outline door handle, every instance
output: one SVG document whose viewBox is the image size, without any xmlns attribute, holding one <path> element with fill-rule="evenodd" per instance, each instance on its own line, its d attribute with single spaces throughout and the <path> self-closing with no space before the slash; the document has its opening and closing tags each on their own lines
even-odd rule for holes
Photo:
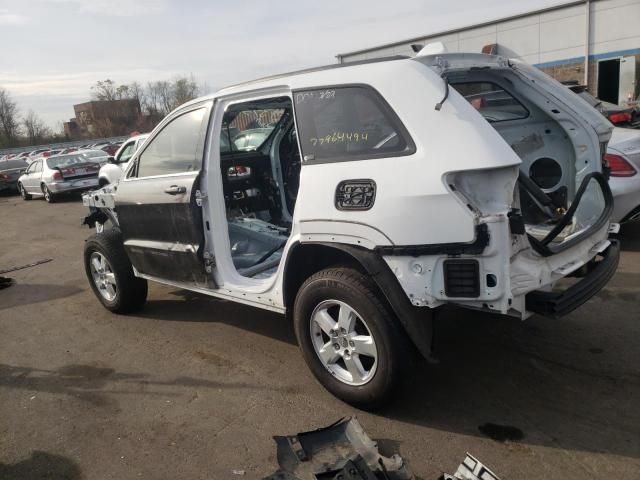
<svg viewBox="0 0 640 480">
<path fill-rule="evenodd" d="M 165 193 L 172 195 L 182 194 L 186 193 L 187 190 L 185 186 L 181 186 L 173 185 L 164 190 Z"/>
</svg>

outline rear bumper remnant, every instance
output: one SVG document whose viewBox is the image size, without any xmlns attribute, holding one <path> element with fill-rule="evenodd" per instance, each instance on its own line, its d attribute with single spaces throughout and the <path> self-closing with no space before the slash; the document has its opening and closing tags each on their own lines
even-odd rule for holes
<svg viewBox="0 0 640 480">
<path fill-rule="evenodd" d="M 613 276 L 617 268 L 620 254 L 620 243 L 616 240 L 610 240 L 611 245 L 600 254 L 603 258 L 599 261 L 592 260 L 587 266 L 588 272 L 581 280 L 565 290 L 556 292 L 534 291 L 526 294 L 526 309 L 545 316 L 556 318 L 566 315 L 583 304 L 599 292 Z"/>
</svg>

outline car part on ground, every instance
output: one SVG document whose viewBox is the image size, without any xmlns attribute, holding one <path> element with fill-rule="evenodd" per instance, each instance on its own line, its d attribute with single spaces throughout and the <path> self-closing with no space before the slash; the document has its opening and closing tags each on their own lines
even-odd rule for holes
<svg viewBox="0 0 640 480">
<path fill-rule="evenodd" d="M 453 475 L 445 474 L 442 476 L 443 480 L 500 480 L 499 477 L 472 455 L 467 452 L 465 458 Z"/>
<path fill-rule="evenodd" d="M 371 440 L 355 417 L 346 417 L 329 426 L 291 436 L 274 436 L 277 447 L 277 459 L 280 469 L 263 480 L 316 480 L 320 479 L 359 480 L 385 479 L 390 480 L 410 480 L 414 478 L 406 462 L 397 454 L 387 457 L 381 455 L 375 442 Z"/>
<path fill-rule="evenodd" d="M 50 258 L 47 258 L 29 263 L 29 264 L 17 266 L 6 269 L 0 270 L 0 274 L 8 273 L 11 272 L 24 269 L 29 268 L 50 262 L 54 259 Z"/>
</svg>

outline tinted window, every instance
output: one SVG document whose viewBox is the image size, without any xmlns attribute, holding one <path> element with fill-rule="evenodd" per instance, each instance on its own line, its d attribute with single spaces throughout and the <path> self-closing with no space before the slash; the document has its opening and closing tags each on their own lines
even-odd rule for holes
<svg viewBox="0 0 640 480">
<path fill-rule="evenodd" d="M 360 86 L 296 91 L 294 95 L 297 125 L 300 135 L 300 142 L 305 161 L 350 160 L 412 154 L 415 149 L 408 134 L 395 114 L 378 93 L 370 88 Z"/>
<path fill-rule="evenodd" d="M 468 83 L 453 83 L 452 86 L 469 101 L 474 108 L 480 112 L 487 121 L 494 122 L 526 118 L 529 112 L 509 93 L 497 85 L 489 82 L 470 82 Z"/>
<path fill-rule="evenodd" d="M 199 171 L 201 164 L 201 159 L 198 154 L 202 122 L 205 111 L 204 107 L 184 114 L 174 119 L 162 129 L 160 133 L 153 138 L 148 146 L 140 156 L 139 160 L 137 176 L 142 177 L 194 171 Z"/>
</svg>

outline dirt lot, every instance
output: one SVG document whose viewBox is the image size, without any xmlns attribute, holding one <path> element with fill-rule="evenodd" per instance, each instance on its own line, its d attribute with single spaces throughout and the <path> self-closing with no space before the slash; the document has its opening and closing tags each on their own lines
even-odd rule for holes
<svg viewBox="0 0 640 480">
<path fill-rule="evenodd" d="M 11 273 L 17 284 L 0 292 L 0 478 L 14 479 L 178 479 L 260 478 L 276 470 L 274 435 L 294 433 L 326 425 L 343 416 L 357 414 L 368 433 L 380 442 L 383 453 L 400 452 L 421 479 L 435 479 L 444 471 L 453 472 L 468 450 L 505 479 L 595 478 L 638 479 L 640 469 L 640 226 L 622 232 L 624 251 L 619 272 L 606 289 L 579 310 L 559 322 L 537 317 L 524 322 L 450 308 L 442 316 L 437 334 L 440 365 L 416 364 L 396 403 L 378 415 L 357 411 L 330 396 L 315 382 L 299 355 L 290 326 L 278 315 L 152 284 L 148 305 L 139 316 L 115 316 L 100 306 L 86 282 L 81 261 L 82 243 L 90 231 L 79 226 L 84 209 L 77 199 L 55 204 L 4 196 L 0 198 L 0 270 L 52 257 L 49 263 Z M 501 442 L 486 437 L 478 428 L 488 422 L 515 427 L 523 432 L 522 440 Z M 244 478 L 233 474 L 231 470 L 245 470 Z"/>
</svg>

